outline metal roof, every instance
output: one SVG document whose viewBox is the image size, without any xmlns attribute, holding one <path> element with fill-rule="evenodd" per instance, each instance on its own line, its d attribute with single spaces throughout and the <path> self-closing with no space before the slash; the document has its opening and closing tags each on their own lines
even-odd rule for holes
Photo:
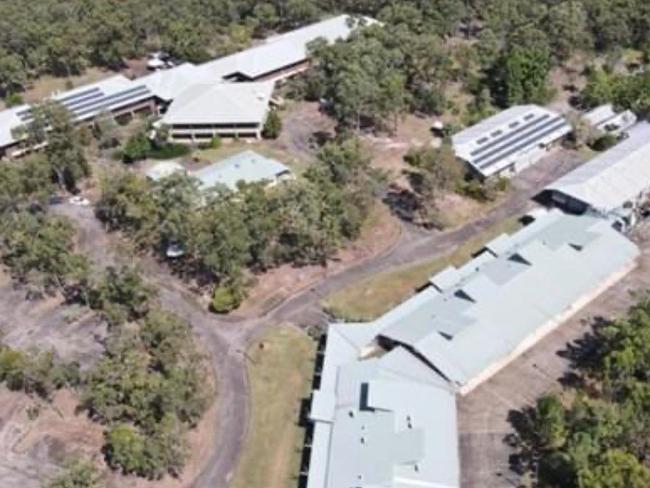
<svg viewBox="0 0 650 488">
<path fill-rule="evenodd" d="M 185 168 L 179 163 L 175 161 L 164 161 L 156 164 L 146 171 L 146 177 L 155 182 L 159 181 L 172 175 L 178 173 L 186 173 Z"/>
<path fill-rule="evenodd" d="M 292 173 L 289 168 L 276 160 L 264 157 L 253 151 L 247 150 L 189 174 L 199 180 L 203 188 L 211 188 L 217 185 L 222 185 L 233 191 L 237 191 L 238 182 L 250 183 L 266 181 L 275 182 L 280 176 Z"/>
<path fill-rule="evenodd" d="M 549 185 L 546 190 L 562 193 L 586 204 L 599 212 L 608 213 L 623 208 L 625 204 L 635 202 L 640 195 L 650 189 L 650 123 L 642 122 L 630 129 L 628 138 Z"/>
<path fill-rule="evenodd" d="M 523 154 L 539 146 L 548 144 L 562 137 L 571 131 L 571 127 L 564 117 L 545 108 L 534 105 L 514 106 L 452 136 L 452 140 L 457 157 L 467 162 L 485 177 L 489 177 L 505 168 L 514 162 Z"/>
<path fill-rule="evenodd" d="M 328 334 L 320 388 L 314 395 L 310 415 L 315 424 L 307 488 L 377 487 L 394 488 L 425 486 L 441 488 L 455 488 L 459 486 L 459 467 L 455 395 L 446 383 L 424 363 L 405 349 L 399 347 L 380 357 L 360 360 L 360 355 L 373 333 L 373 325 L 345 324 L 332 324 Z M 359 334 L 359 329 L 365 329 L 365 333 Z"/>
<path fill-rule="evenodd" d="M 234 74 L 241 74 L 251 79 L 257 78 L 285 67 L 305 61 L 308 57 L 308 44 L 317 39 L 322 38 L 330 42 L 348 37 L 358 23 L 355 19 L 347 15 L 341 15 L 336 17 L 325 20 L 282 34 L 267 38 L 261 44 L 245 50 L 201 65 L 201 69 L 215 79 L 227 77 Z M 368 23 L 375 22 L 371 19 L 364 19 Z"/>
<path fill-rule="evenodd" d="M 230 124 L 263 124 L 265 120 L 274 87 L 274 82 L 241 83 L 224 83 L 192 85 L 176 97 L 162 119 L 162 123 L 167 125 Z"/>
<path fill-rule="evenodd" d="M 574 304 L 597 288 L 609 277 L 627 268 L 639 253 L 637 247 L 612 228 L 610 221 L 598 217 L 565 215 L 556 210 L 548 213 L 510 237 L 502 237 L 488 245 L 488 249 L 454 273 L 447 270 L 441 278 L 433 277 L 431 283 L 445 283 L 441 290 L 431 286 L 376 321 L 380 335 L 409 346 L 421 354 L 455 385 L 462 387 L 508 356 L 547 324 L 569 310 Z"/>
<path fill-rule="evenodd" d="M 618 113 L 612 104 L 606 104 L 595 108 L 583 115 L 583 119 L 592 127 L 599 130 L 616 133 L 626 130 L 635 124 L 637 120 L 636 116 L 632 111 L 628 110 Z"/>
<path fill-rule="evenodd" d="M 196 65 L 189 63 L 185 63 L 170 69 L 161 70 L 137 79 L 138 83 L 147 86 L 152 93 L 158 98 L 166 102 L 170 102 L 189 87 L 196 84 L 210 81 L 203 75 L 203 71 L 199 69 Z"/>
</svg>

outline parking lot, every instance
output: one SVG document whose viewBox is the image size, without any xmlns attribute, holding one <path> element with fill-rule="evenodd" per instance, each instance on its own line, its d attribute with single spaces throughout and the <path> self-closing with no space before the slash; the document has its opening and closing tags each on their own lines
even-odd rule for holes
<svg viewBox="0 0 650 488">
<path fill-rule="evenodd" d="M 570 370 L 570 357 L 568 353 L 572 346 L 590 330 L 592 324 L 599 319 L 620 316 L 636 301 L 636 297 L 650 288 L 650 222 L 645 222 L 636 229 L 631 237 L 640 246 L 642 253 L 637 267 L 619 282 L 594 300 L 568 321 L 496 375 L 465 397 L 459 398 L 458 406 L 462 483 L 463 488 L 502 488 L 519 486 L 517 476 L 509 468 L 509 458 L 512 452 L 503 439 L 514 431 L 508 419 L 513 413 L 533 404 L 542 394 L 561 389 L 560 379 Z"/>
</svg>

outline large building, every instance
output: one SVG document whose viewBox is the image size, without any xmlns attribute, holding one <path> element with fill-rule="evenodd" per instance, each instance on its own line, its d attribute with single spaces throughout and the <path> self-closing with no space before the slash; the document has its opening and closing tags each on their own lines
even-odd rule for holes
<svg viewBox="0 0 650 488">
<path fill-rule="evenodd" d="M 250 137 L 261 138 L 274 87 L 274 81 L 265 82 L 225 83 L 192 85 L 175 98 L 160 121 L 160 123 L 168 127 L 171 140 L 178 142 L 208 142 L 216 136 Z"/>
<path fill-rule="evenodd" d="M 312 401 L 310 417 L 313 423 L 307 488 L 406 488 L 427 487 L 450 488 L 459 486 L 459 459 L 454 396 L 466 394 L 521 354 L 633 268 L 639 251 L 635 245 L 613 228 L 609 220 L 596 216 L 574 216 L 553 209 L 511 236 L 503 235 L 492 241 L 472 260 L 460 268 L 449 268 L 431 278 L 427 287 L 395 309 L 370 324 L 334 324 L 329 327 L 322 367 Z"/>
<path fill-rule="evenodd" d="M 559 179 L 546 188 L 554 203 L 565 210 L 576 213 L 590 212 L 608 216 L 616 221 L 621 230 L 634 225 L 640 213 L 644 212 L 650 196 L 650 123 L 642 122 L 628 130 L 628 137 L 618 144 Z"/>
<path fill-rule="evenodd" d="M 192 142 L 215 134 L 258 137 L 266 116 L 274 82 L 287 78 L 309 67 L 308 43 L 321 38 L 329 42 L 348 37 L 356 27 L 374 22 L 370 19 L 357 19 L 344 14 L 286 33 L 274 36 L 251 48 L 201 65 L 186 63 L 171 69 L 157 72 L 132 81 L 119 75 L 97 83 L 55 95 L 50 98 L 59 102 L 69 109 L 77 122 L 91 122 L 100 112 L 109 112 L 116 116 L 144 111 L 164 113 L 169 110 L 167 121 L 172 125 L 171 138 L 181 141 Z M 16 136 L 16 130 L 28 123 L 31 107 L 26 105 L 0 112 L 0 156 L 18 156 L 28 149 L 21 146 L 22 139 Z"/>
<path fill-rule="evenodd" d="M 545 108 L 534 105 L 525 105 L 510 108 L 484 120 L 452 136 L 452 143 L 457 157 L 466 163 L 471 172 L 482 179 L 494 177 L 508 177 L 535 163 L 545 155 L 550 147 L 572 131 L 571 126 L 563 116 Z"/>
</svg>

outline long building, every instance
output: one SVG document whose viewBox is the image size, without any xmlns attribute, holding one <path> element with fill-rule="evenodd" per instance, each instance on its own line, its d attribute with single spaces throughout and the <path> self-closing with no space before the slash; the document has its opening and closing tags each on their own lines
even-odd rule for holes
<svg viewBox="0 0 650 488">
<path fill-rule="evenodd" d="M 470 171 L 481 179 L 511 176 L 541 159 L 554 144 L 572 131 L 571 126 L 563 116 L 545 108 L 534 105 L 524 105 L 510 108 L 484 120 L 475 125 L 461 131 L 452 136 L 452 143 L 457 157 L 466 163 Z"/>
<path fill-rule="evenodd" d="M 274 36 L 249 49 L 199 65 L 186 63 L 169 70 L 160 71 L 135 80 L 130 80 L 120 75 L 111 77 L 106 80 L 52 96 L 52 100 L 59 102 L 71 111 L 76 122 L 91 122 L 99 113 L 108 112 L 116 116 L 146 111 L 157 114 L 171 111 L 166 121 L 172 126 L 171 135 L 172 139 L 191 143 L 214 135 L 251 137 L 258 137 L 265 120 L 274 83 L 307 69 L 310 63 L 308 47 L 310 42 L 320 39 L 330 42 L 346 38 L 359 26 L 375 22 L 371 19 L 357 19 L 344 14 L 290 32 Z M 15 131 L 29 122 L 31 106 L 24 105 L 0 112 L 0 156 L 17 156 L 29 149 L 21 146 L 22 141 Z"/>
<path fill-rule="evenodd" d="M 492 241 L 472 260 L 460 268 L 449 268 L 431 278 L 429 284 L 416 295 L 374 322 L 366 324 L 333 324 L 329 327 L 320 382 L 314 391 L 310 416 L 313 426 L 307 488 L 406 488 L 427 487 L 450 488 L 459 486 L 459 461 L 455 401 L 455 394 L 465 395 L 520 355 L 632 269 L 639 253 L 636 246 L 613 228 L 609 219 L 588 215 L 574 216 L 552 209 L 513 235 L 503 235 Z"/>
<path fill-rule="evenodd" d="M 638 215 L 644 211 L 650 196 L 650 123 L 642 122 L 629 129 L 627 139 L 557 180 L 545 189 L 555 204 L 568 211 L 578 213 L 591 212 L 608 216 L 615 220 L 620 229 L 625 229 L 634 225 L 638 219 Z"/>
</svg>

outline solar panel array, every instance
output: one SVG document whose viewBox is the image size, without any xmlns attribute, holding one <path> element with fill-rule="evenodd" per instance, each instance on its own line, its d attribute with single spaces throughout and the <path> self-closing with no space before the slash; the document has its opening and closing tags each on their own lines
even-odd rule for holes
<svg viewBox="0 0 650 488">
<path fill-rule="evenodd" d="M 547 113 L 538 114 L 528 113 L 519 121 L 511 122 L 508 126 L 511 130 L 507 131 L 497 130 L 489 135 L 494 138 L 489 142 L 483 139 L 477 142 L 480 146 L 469 153 L 472 157 L 471 163 L 480 170 L 484 171 L 499 162 L 522 150 L 540 143 L 545 138 L 568 125 L 563 117 Z"/>
<path fill-rule="evenodd" d="M 82 120 L 90 118 L 104 111 L 111 111 L 143 101 L 154 96 L 146 85 L 140 85 L 123 90 L 107 96 L 98 86 L 90 89 L 81 91 L 74 94 L 55 99 L 59 103 L 63 105 L 71 114 L 74 120 Z M 27 123 L 33 119 L 32 108 L 28 108 L 16 113 L 22 122 Z"/>
</svg>

